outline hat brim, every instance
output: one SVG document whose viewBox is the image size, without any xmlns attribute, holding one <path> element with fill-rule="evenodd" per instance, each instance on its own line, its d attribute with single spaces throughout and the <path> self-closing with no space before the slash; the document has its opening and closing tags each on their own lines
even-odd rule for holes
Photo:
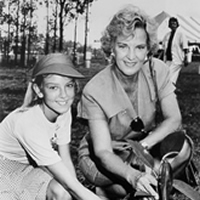
<svg viewBox="0 0 200 200">
<path fill-rule="evenodd" d="M 58 75 L 70 77 L 79 79 L 86 78 L 83 75 L 71 67 L 67 67 L 66 65 L 60 64 L 56 64 L 56 66 L 55 68 L 55 64 L 53 64 L 46 67 L 41 70 L 36 74 L 34 75 L 36 76 L 44 74 L 58 74 Z"/>
</svg>

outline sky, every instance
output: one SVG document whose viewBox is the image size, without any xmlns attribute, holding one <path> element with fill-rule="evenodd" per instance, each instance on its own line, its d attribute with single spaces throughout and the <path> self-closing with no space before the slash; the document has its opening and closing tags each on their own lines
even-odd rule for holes
<svg viewBox="0 0 200 200">
<path fill-rule="evenodd" d="M 161 12 L 164 11 L 168 13 L 172 16 L 178 14 L 185 16 L 191 16 L 200 18 L 200 0 L 94 0 L 90 8 L 89 21 L 88 43 L 94 46 L 99 44 L 97 42 L 100 38 L 102 33 L 114 14 L 122 7 L 127 4 L 132 4 L 137 6 L 144 10 L 147 14 L 151 16 L 155 16 Z M 85 34 L 85 17 L 80 17 L 78 24 L 78 31 L 77 29 L 78 34 L 77 35 L 78 41 L 84 44 Z M 65 34 L 64 32 L 65 39 L 69 39 L 74 40 L 74 23 L 71 23 L 66 29 Z"/>
<path fill-rule="evenodd" d="M 89 12 L 89 16 L 88 41 L 87 43 L 93 46 L 99 46 L 98 42 L 101 37 L 102 33 L 115 13 L 121 8 L 128 4 L 132 4 L 142 9 L 149 15 L 153 17 L 160 13 L 160 12 L 164 11 L 171 15 L 171 16 L 175 16 L 179 14 L 183 16 L 190 16 L 194 17 L 199 20 L 200 25 L 200 0 L 94 0 L 90 7 Z M 82 44 L 84 44 L 85 36 L 85 16 L 80 16 L 78 22 L 77 36 L 77 40 Z M 46 9 L 41 7 L 38 12 L 38 28 L 39 32 L 45 33 L 46 29 L 46 18 L 45 20 L 46 13 Z M 69 40 L 74 40 L 74 20 L 70 24 L 65 27 L 64 35 L 64 39 L 68 41 Z"/>
<path fill-rule="evenodd" d="M 99 47 L 100 44 L 97 42 L 100 38 L 102 33 L 109 22 L 113 16 L 119 9 L 123 7 L 127 4 L 132 4 L 137 6 L 145 11 L 149 15 L 153 17 L 160 13 L 160 12 L 164 11 L 172 16 L 177 14 L 181 14 L 183 16 L 191 16 L 200 18 L 200 0 L 95 0 L 90 7 L 89 12 L 88 42 L 87 43 L 95 47 Z M 77 36 L 77 40 L 82 44 L 84 44 L 85 36 L 85 16 L 80 16 L 78 22 Z M 75 28 L 74 21 L 65 27 L 64 36 L 65 40 L 74 40 L 74 26 Z M 40 19 L 39 17 L 40 24 L 39 22 L 39 32 L 46 32 L 46 25 L 45 19 L 46 12 L 45 8 L 39 10 Z M 200 24 L 200 19 L 199 22 Z"/>
</svg>

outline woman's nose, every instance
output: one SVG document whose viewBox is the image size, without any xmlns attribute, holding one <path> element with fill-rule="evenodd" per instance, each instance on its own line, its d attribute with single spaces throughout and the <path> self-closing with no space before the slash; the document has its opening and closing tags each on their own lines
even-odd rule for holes
<svg viewBox="0 0 200 200">
<path fill-rule="evenodd" d="M 133 48 L 131 48 L 128 50 L 127 56 L 131 61 L 135 56 L 135 52 Z"/>
</svg>

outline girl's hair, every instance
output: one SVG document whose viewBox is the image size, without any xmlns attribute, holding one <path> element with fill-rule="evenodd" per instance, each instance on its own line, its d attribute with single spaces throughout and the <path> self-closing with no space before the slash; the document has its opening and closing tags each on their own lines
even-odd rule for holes
<svg viewBox="0 0 200 200">
<path fill-rule="evenodd" d="M 139 8 L 132 5 L 127 5 L 127 6 L 116 13 L 109 24 L 106 28 L 102 36 L 101 41 L 102 49 L 106 52 L 111 52 L 112 50 L 113 44 L 118 36 L 123 36 L 128 37 L 133 34 L 136 28 L 143 28 L 145 31 L 147 35 L 147 43 L 149 52 L 149 56 L 153 54 L 157 51 L 158 47 L 157 30 L 157 26 L 158 28 L 156 21 L 151 18 L 141 10 Z"/>
<path fill-rule="evenodd" d="M 43 103 L 42 102 L 42 98 L 39 98 L 35 92 L 33 88 L 34 83 L 35 84 L 40 88 L 41 88 L 41 86 L 45 77 L 52 75 L 53 74 L 43 74 L 45 75 L 40 75 L 38 76 L 30 82 L 29 82 L 25 95 L 23 103 L 21 107 L 22 109 L 20 110 L 27 110 L 28 107 L 31 107 L 35 105 Z M 79 84 L 77 80 L 75 79 L 72 80 L 75 82 L 75 93 L 76 95 L 79 91 Z"/>
</svg>

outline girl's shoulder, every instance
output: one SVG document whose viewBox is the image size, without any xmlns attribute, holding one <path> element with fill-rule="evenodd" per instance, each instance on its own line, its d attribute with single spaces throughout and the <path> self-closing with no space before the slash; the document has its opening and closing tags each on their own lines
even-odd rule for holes
<svg viewBox="0 0 200 200">
<path fill-rule="evenodd" d="M 18 108 L 15 112 L 17 116 L 18 114 L 18 121 L 22 121 L 20 122 L 25 123 L 31 124 L 29 123 L 34 123 L 39 120 L 40 122 L 42 118 L 42 112 L 39 105 L 34 105 L 36 106 L 21 108 L 23 107 Z"/>
<path fill-rule="evenodd" d="M 1 127 L 6 127 L 10 130 L 12 129 L 13 131 L 16 127 L 21 126 L 30 126 L 31 128 L 32 123 L 35 123 L 35 120 L 38 120 L 38 116 L 32 114 L 32 111 L 35 110 L 35 107 L 27 108 L 26 109 L 19 107 L 11 112 L 3 119 L 1 123 Z"/>
</svg>

